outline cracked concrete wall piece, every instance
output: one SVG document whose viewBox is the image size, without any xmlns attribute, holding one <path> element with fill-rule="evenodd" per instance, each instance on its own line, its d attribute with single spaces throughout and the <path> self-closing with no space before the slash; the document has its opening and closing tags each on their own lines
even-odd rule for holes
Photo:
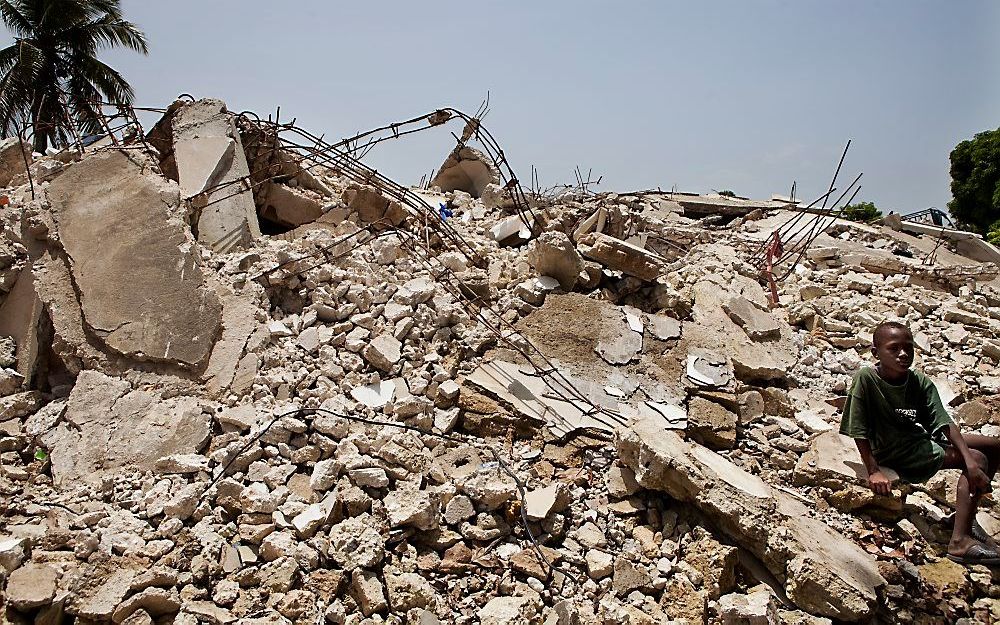
<svg viewBox="0 0 1000 625">
<path fill-rule="evenodd" d="M 444 192 L 458 190 L 465 191 L 475 198 L 481 197 L 488 184 L 498 184 L 500 179 L 499 173 L 491 159 L 478 150 L 458 145 L 449 155 L 442 164 L 430 184 L 438 187 Z"/>
<path fill-rule="evenodd" d="M 97 339 L 88 335 L 74 285 L 70 268 L 67 260 L 53 251 L 42 249 L 32 254 L 36 289 L 53 325 L 52 350 L 69 372 L 74 375 L 87 368 L 101 368 L 107 364 L 108 358 L 97 343 Z"/>
<path fill-rule="evenodd" d="M 234 381 L 248 340 L 258 325 L 255 316 L 257 307 L 245 298 L 234 295 L 222 297 L 223 310 L 222 315 L 222 335 L 213 348 L 205 374 L 206 388 L 211 395 L 216 396 L 226 391 Z"/>
<path fill-rule="evenodd" d="M 140 470 L 151 469 L 159 458 L 170 455 L 199 452 L 210 436 L 211 416 L 203 412 L 196 397 L 185 396 L 162 400 L 156 395 L 144 390 L 133 390 L 127 381 L 88 370 L 80 373 L 69 397 L 64 422 L 42 436 L 43 443 L 50 451 L 53 481 L 58 487 L 80 481 L 99 483 L 105 472 L 121 467 L 134 467 Z"/>
<path fill-rule="evenodd" d="M 42 304 L 35 290 L 34 277 L 30 269 L 25 268 L 21 270 L 13 288 L 0 306 L 0 336 L 11 337 L 16 341 L 16 370 L 30 384 L 36 368 L 39 348 L 38 343 L 38 326 L 42 310 Z"/>
<path fill-rule="evenodd" d="M 846 621 L 862 620 L 871 616 L 879 591 L 886 583 L 879 573 L 874 559 L 852 541 L 836 532 L 821 521 L 811 517 L 807 508 L 793 497 L 775 489 L 711 450 L 684 440 L 675 433 L 663 430 L 660 424 L 652 420 L 636 419 L 629 428 L 622 428 L 616 434 L 615 444 L 622 462 L 635 472 L 638 483 L 644 487 L 666 492 L 677 500 L 695 505 L 737 543 L 757 556 L 784 585 L 788 597 L 800 608 L 813 614 Z"/>
<path fill-rule="evenodd" d="M 113 351 L 133 359 L 167 362 L 195 368 L 204 363 L 219 332 L 221 306 L 217 295 L 205 286 L 197 248 L 189 237 L 183 218 L 177 186 L 149 170 L 148 165 L 116 150 L 94 155 L 78 163 L 51 184 L 48 191 L 59 232 L 59 238 L 68 257 L 85 325 L 89 331 Z"/>
<path fill-rule="evenodd" d="M 186 197 L 196 196 L 195 206 L 201 209 L 197 224 L 198 241 L 218 252 L 227 252 L 247 247 L 252 240 L 261 236 L 253 195 L 249 187 L 250 172 L 239 134 L 223 101 L 215 99 L 202 99 L 177 109 L 172 121 L 173 146 L 179 184 Z M 224 183 L 234 183 L 206 193 L 205 189 Z"/>
<path fill-rule="evenodd" d="M 599 263 L 612 270 L 617 270 L 640 279 L 650 281 L 654 280 L 659 276 L 662 269 L 661 263 L 657 256 L 644 249 L 613 237 L 600 233 L 588 233 L 580 238 L 578 249 L 583 256 Z"/>
<path fill-rule="evenodd" d="M 364 223 L 375 223 L 385 219 L 387 225 L 396 226 L 402 224 L 406 217 L 406 210 L 398 202 L 387 199 L 377 190 L 367 186 L 351 185 L 342 193 L 342 200 L 347 206 L 350 212 L 356 213 L 357 219 Z"/>
</svg>

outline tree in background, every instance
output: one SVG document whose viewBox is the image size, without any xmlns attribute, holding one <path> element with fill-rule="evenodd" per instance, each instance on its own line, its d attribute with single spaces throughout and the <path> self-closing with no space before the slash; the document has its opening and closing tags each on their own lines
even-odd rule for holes
<svg viewBox="0 0 1000 625">
<path fill-rule="evenodd" d="M 730 197 L 735 197 L 736 193 L 731 190 L 724 190 L 717 193 L 721 196 Z"/>
<path fill-rule="evenodd" d="M 988 242 L 994 245 L 1000 246 L 1000 218 L 989 227 L 986 233 L 986 238 Z"/>
<path fill-rule="evenodd" d="M 871 222 L 881 218 L 882 214 L 872 202 L 859 202 L 857 203 L 848 205 L 844 207 L 842 215 L 845 218 L 854 221 L 865 223 Z"/>
<path fill-rule="evenodd" d="M 949 211 L 954 218 L 976 231 L 986 234 L 1000 218 L 1000 129 L 977 133 L 973 139 L 960 142 L 950 154 L 951 189 L 953 198 L 948 205 Z"/>
<path fill-rule="evenodd" d="M 25 123 L 31 123 L 34 136 L 34 150 L 43 153 L 49 144 L 66 145 L 71 137 L 71 117 L 84 134 L 96 134 L 102 132 L 97 114 L 101 100 L 128 107 L 133 102 L 133 89 L 117 71 L 97 59 L 97 53 L 106 48 L 122 46 L 144 54 L 148 53 L 146 38 L 136 25 L 123 19 L 119 0 L 0 0 L 0 17 L 15 37 L 14 43 L 0 51 L 0 129 L 5 137 L 18 134 Z"/>
</svg>

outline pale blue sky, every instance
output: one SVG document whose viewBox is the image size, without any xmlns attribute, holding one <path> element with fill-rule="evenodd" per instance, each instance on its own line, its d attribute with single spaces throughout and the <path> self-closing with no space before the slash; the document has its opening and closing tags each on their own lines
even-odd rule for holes
<svg viewBox="0 0 1000 625">
<path fill-rule="evenodd" d="M 123 0 L 127 15 L 144 29 L 151 43 L 148 58 L 121 51 L 104 56 L 135 85 L 138 104 L 163 106 L 182 92 L 223 98 L 233 110 L 250 109 L 265 115 L 281 105 L 283 119 L 294 117 L 309 130 L 336 138 L 449 105 L 472 113 L 489 90 L 492 110 L 483 123 L 498 138 L 519 177 L 526 182 L 535 164 L 545 185 L 572 181 L 574 165 L 604 175 L 604 190 L 630 190 L 662 186 L 694 191 L 728 188 L 757 198 L 785 192 L 797 179 L 801 198 L 823 194 L 846 139 L 855 139 L 844 170 L 846 181 L 864 170 L 862 198 L 901 212 L 945 205 L 949 198 L 948 154 L 957 141 L 1000 125 L 1000 7 L 996 0 L 840 0 L 736 0 L 707 2 L 387 2 Z M 413 183 L 439 164 L 454 142 L 446 130 L 376 147 L 367 161 L 400 182 Z"/>
</svg>

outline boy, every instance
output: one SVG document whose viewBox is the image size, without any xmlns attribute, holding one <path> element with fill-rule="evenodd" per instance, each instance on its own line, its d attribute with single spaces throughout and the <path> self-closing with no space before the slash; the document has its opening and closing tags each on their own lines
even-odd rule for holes
<svg viewBox="0 0 1000 625">
<path fill-rule="evenodd" d="M 1000 438 L 962 433 L 946 412 L 934 384 L 922 373 L 910 370 L 914 355 L 914 342 L 910 330 L 900 322 L 884 322 L 874 330 L 872 353 L 878 361 L 876 367 L 864 367 L 854 377 L 852 387 L 844 407 L 840 433 L 855 439 L 872 490 L 879 495 L 891 495 L 891 481 L 881 472 L 881 465 L 895 470 L 904 482 L 923 483 L 941 469 L 960 469 L 963 473 L 959 481 L 953 533 L 948 548 L 948 559 L 964 564 L 1000 565 L 1000 554 L 996 543 L 974 520 L 981 496 L 992 490 L 991 481 L 1000 466 Z"/>
</svg>

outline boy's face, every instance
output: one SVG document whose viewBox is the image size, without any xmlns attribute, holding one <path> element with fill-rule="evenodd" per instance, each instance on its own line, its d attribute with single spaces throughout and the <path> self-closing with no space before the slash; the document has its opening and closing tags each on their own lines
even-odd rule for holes
<svg viewBox="0 0 1000 625">
<path fill-rule="evenodd" d="M 872 349 L 873 355 L 878 359 L 882 373 L 891 377 L 902 377 L 913 363 L 914 353 L 914 344 L 912 335 L 909 330 L 897 328 L 885 328 L 875 337 L 875 345 Z"/>
</svg>

